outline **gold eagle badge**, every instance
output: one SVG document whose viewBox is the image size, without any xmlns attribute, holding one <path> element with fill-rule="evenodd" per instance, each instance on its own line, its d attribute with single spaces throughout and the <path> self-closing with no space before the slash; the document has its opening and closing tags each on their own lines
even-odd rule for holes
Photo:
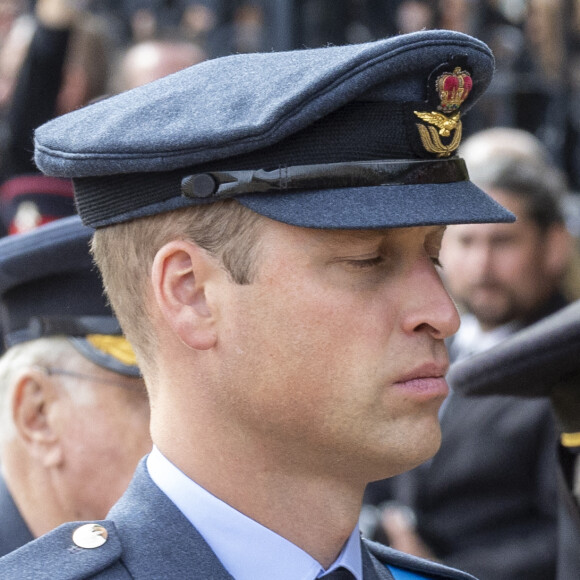
<svg viewBox="0 0 580 580">
<path fill-rule="evenodd" d="M 426 124 L 416 124 L 418 129 L 422 145 L 427 151 L 440 157 L 450 156 L 460 145 L 462 134 L 462 125 L 460 118 L 459 108 L 469 94 L 473 85 L 470 73 L 457 67 L 451 72 L 445 72 L 438 77 L 435 84 L 440 103 L 438 109 L 445 112 L 432 111 L 430 112 L 414 111 L 415 115 Z M 453 134 L 450 142 L 444 143 L 441 138 L 448 139 Z M 443 113 L 453 113 L 449 116 Z"/>
</svg>

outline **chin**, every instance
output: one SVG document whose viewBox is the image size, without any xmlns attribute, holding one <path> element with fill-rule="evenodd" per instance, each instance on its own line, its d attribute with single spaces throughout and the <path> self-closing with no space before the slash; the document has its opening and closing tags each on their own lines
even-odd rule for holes
<svg viewBox="0 0 580 580">
<path fill-rule="evenodd" d="M 414 440 L 409 445 L 401 446 L 397 449 L 391 448 L 385 451 L 382 455 L 380 459 L 375 461 L 373 467 L 371 476 L 373 481 L 392 477 L 411 470 L 430 459 L 436 454 L 440 447 L 441 437 L 439 429 L 429 435 L 425 433 L 425 437 L 420 441 Z"/>
</svg>

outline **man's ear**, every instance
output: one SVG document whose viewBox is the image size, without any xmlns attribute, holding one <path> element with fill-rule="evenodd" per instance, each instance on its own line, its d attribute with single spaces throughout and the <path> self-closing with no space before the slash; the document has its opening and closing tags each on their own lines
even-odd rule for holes
<svg viewBox="0 0 580 580">
<path fill-rule="evenodd" d="M 53 384 L 50 377 L 43 370 L 29 369 L 19 376 L 13 390 L 12 403 L 12 417 L 18 438 L 32 456 L 40 460 L 45 467 L 52 467 L 60 465 L 63 460 L 63 452 L 58 429 L 55 424 L 56 414 L 52 411 L 61 394 Z"/>
<path fill-rule="evenodd" d="M 154 294 L 159 310 L 170 328 L 186 346 L 199 350 L 208 350 L 217 343 L 216 307 L 208 293 L 208 289 L 217 281 L 224 278 L 224 273 L 215 258 L 194 243 L 184 240 L 174 240 L 161 248 L 156 254 L 152 268 L 152 282 Z"/>
</svg>

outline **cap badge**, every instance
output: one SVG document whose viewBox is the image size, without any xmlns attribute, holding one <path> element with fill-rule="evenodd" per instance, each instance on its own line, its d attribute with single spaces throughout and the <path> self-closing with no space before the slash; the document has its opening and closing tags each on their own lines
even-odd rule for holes
<svg viewBox="0 0 580 580">
<path fill-rule="evenodd" d="M 435 154 L 439 157 L 448 157 L 459 147 L 462 135 L 462 126 L 459 109 L 468 96 L 473 86 L 471 75 L 466 71 L 457 66 L 452 73 L 445 72 L 438 76 L 435 82 L 435 87 L 440 103 L 437 107 L 438 111 L 424 112 L 414 110 L 414 114 L 428 125 L 416 124 L 424 148 L 430 153 Z M 443 139 L 451 138 L 450 142 L 444 143 Z"/>
<path fill-rule="evenodd" d="M 437 108 L 445 113 L 450 113 L 458 109 L 468 96 L 472 88 L 473 84 L 470 73 L 465 70 L 461 70 L 461 67 L 456 67 L 452 73 L 442 73 L 436 80 L 436 87 L 441 103 Z"/>
</svg>

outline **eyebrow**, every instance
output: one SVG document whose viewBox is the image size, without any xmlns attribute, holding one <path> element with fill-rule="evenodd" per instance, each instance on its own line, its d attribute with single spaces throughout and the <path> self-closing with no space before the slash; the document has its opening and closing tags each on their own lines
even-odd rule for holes
<svg viewBox="0 0 580 580">
<path fill-rule="evenodd" d="M 416 229 L 420 228 L 424 230 L 425 239 L 442 238 L 448 225 L 428 225 L 426 226 L 412 226 L 400 228 L 355 229 L 327 229 L 313 230 L 319 234 L 316 237 L 317 241 L 327 246 L 339 246 L 342 244 L 351 242 L 374 243 L 378 245 L 382 245 L 389 242 L 394 232 L 403 230 Z"/>
<path fill-rule="evenodd" d="M 429 230 L 426 235 L 430 237 L 442 233 L 447 229 L 447 224 L 443 225 L 424 225 L 426 226 L 417 225 L 405 227 L 393 228 L 365 229 L 357 230 L 323 230 L 343 234 L 345 238 L 352 238 L 364 241 L 387 236 L 391 234 L 395 231 L 423 228 L 428 228 Z"/>
</svg>

